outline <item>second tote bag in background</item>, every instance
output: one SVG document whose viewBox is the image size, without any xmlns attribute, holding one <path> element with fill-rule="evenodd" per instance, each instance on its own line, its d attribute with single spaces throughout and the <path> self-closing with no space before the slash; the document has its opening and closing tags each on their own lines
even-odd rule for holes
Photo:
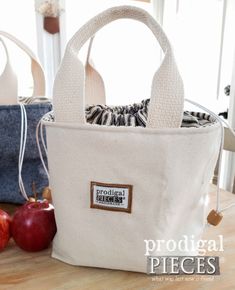
<svg viewBox="0 0 235 290">
<path fill-rule="evenodd" d="M 41 193 L 42 189 L 48 185 L 48 180 L 43 168 L 40 160 L 35 136 L 37 124 L 44 114 L 51 110 L 51 103 L 45 97 L 45 83 L 43 71 L 34 53 L 23 43 L 7 32 L 0 31 L 0 36 L 3 37 L 1 41 L 4 47 L 6 54 L 6 64 L 0 79 L 0 136 L 1 140 L 0 145 L 0 202 L 24 203 L 25 199 L 20 192 L 19 183 L 19 157 L 21 134 L 21 111 L 19 103 L 25 104 L 27 116 L 27 136 L 26 147 L 22 171 L 22 177 L 27 194 L 32 196 L 32 183 L 35 182 L 38 193 Z M 33 80 L 33 93 L 31 97 L 22 97 L 18 96 L 17 76 L 14 72 L 6 46 L 3 40 L 5 38 L 11 41 L 19 48 L 29 56 L 31 60 L 31 69 Z"/>
<path fill-rule="evenodd" d="M 160 240 L 173 239 L 177 242 L 184 235 L 200 239 L 206 221 L 205 208 L 208 187 L 218 155 L 221 137 L 219 124 L 215 121 L 206 126 L 195 128 L 180 128 L 183 116 L 184 95 L 183 82 L 179 74 L 169 40 L 154 18 L 145 11 L 135 7 L 121 6 L 108 9 L 92 19 L 79 30 L 68 43 L 62 63 L 55 80 L 53 101 L 55 121 L 43 121 L 46 126 L 50 177 L 57 227 L 57 233 L 54 240 L 52 256 L 73 265 L 91 266 L 132 271 L 146 272 L 145 239 Z M 92 125 L 85 122 L 84 78 L 85 70 L 77 55 L 84 43 L 105 25 L 120 18 L 129 18 L 142 22 L 148 26 L 159 43 L 165 55 L 161 65 L 154 75 L 146 127 Z M 160 252 L 152 252 L 151 255 L 196 255 L 192 248 L 187 252 L 168 252 L 164 249 Z"/>
</svg>

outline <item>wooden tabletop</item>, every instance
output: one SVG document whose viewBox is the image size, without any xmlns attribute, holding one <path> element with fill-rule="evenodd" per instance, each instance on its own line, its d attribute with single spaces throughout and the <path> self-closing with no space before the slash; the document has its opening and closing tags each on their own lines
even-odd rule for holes
<svg viewBox="0 0 235 290">
<path fill-rule="evenodd" d="M 220 260 L 221 276 L 159 276 L 151 277 L 144 274 L 112 270 L 72 266 L 51 258 L 50 255 L 51 249 L 36 253 L 28 253 L 21 250 L 11 241 L 6 249 L 0 253 L 0 290 L 50 290 L 54 289 L 91 290 L 151 290 L 156 289 L 173 290 L 197 290 L 205 290 L 209 289 L 218 290 L 235 290 L 235 209 L 233 207 L 224 213 L 224 217 L 220 225 L 208 228 L 204 234 L 204 239 L 213 239 L 218 240 L 217 235 L 224 235 L 224 245 L 225 251 L 222 253 L 213 253 L 220 256 Z M 235 201 L 235 195 L 228 192 L 222 192 L 221 202 L 223 206 Z M 215 188 L 211 187 L 210 199 L 211 207 L 214 207 L 215 201 Z M 7 208 L 1 204 L 0 204 L 0 208 Z"/>
</svg>

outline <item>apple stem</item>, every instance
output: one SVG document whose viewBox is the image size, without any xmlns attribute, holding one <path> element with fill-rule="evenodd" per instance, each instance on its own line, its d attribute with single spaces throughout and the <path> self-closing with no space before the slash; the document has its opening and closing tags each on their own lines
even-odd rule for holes
<svg viewBox="0 0 235 290">
<path fill-rule="evenodd" d="M 37 201 L 37 195 L 35 182 L 33 180 L 32 186 L 32 190 L 34 195 L 35 201 L 36 203 Z"/>
</svg>

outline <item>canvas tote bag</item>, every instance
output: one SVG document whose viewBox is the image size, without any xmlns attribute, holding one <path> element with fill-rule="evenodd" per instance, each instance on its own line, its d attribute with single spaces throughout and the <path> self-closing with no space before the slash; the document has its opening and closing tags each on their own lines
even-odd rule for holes
<svg viewBox="0 0 235 290">
<path fill-rule="evenodd" d="M 37 192 L 41 194 L 43 188 L 48 185 L 48 180 L 43 168 L 40 160 L 35 137 L 36 129 L 37 124 L 44 114 L 51 110 L 51 104 L 45 97 L 45 83 L 44 72 L 35 55 L 24 43 L 10 34 L 4 31 L 0 31 L 1 43 L 5 51 L 6 59 L 6 63 L 0 78 L 0 167 L 0 202 L 17 203 L 22 204 L 26 201 L 21 192 L 19 186 L 19 160 L 21 137 L 22 119 L 20 105 L 24 103 L 27 115 L 27 138 L 22 171 L 22 177 L 28 196 L 33 195 L 32 190 L 32 182 L 36 183 Z M 18 82 L 17 77 L 11 64 L 11 60 L 7 48 L 3 39 L 7 39 L 11 41 L 29 57 L 31 61 L 31 69 L 33 81 L 33 89 L 32 96 L 23 97 L 18 95 Z"/>
<path fill-rule="evenodd" d="M 47 135 L 50 181 L 57 225 L 57 233 L 54 240 L 52 256 L 65 262 L 76 265 L 108 268 L 142 272 L 146 272 L 145 239 L 160 240 L 173 239 L 177 241 L 184 235 L 200 238 L 206 221 L 205 208 L 208 187 L 218 155 L 221 137 L 219 124 L 215 122 L 208 126 L 197 128 L 180 128 L 183 114 L 184 96 L 183 83 L 178 71 L 170 43 L 162 29 L 155 20 L 145 11 L 135 7 L 121 6 L 108 9 L 87 22 L 73 37 L 69 42 L 60 68 L 55 79 L 53 104 L 55 117 L 55 121 L 44 121 Z M 105 25 L 120 18 L 128 18 L 142 22 L 148 26 L 160 44 L 165 56 L 153 79 L 147 124 L 146 128 L 126 126 L 121 127 L 92 125 L 85 122 L 84 76 L 85 72 L 82 62 L 78 58 L 78 52 L 87 40 Z M 190 250 L 186 253 L 174 251 L 169 253 L 164 249 L 160 252 L 153 252 L 152 255 L 192 255 L 197 253 Z"/>
</svg>

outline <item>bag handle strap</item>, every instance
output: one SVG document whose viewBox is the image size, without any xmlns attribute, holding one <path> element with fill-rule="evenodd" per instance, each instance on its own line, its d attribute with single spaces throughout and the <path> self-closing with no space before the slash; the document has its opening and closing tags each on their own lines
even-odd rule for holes
<svg viewBox="0 0 235 290">
<path fill-rule="evenodd" d="M 10 40 L 14 43 L 28 55 L 31 59 L 31 69 L 34 85 L 33 93 L 32 96 L 44 96 L 45 94 L 45 80 L 44 73 L 41 66 L 38 61 L 36 56 L 34 54 L 29 47 L 28 47 L 18 39 L 13 36 L 10 34 L 4 31 L 0 31 L 0 36 L 2 36 Z"/>
<path fill-rule="evenodd" d="M 179 127 L 182 121 L 184 97 L 183 83 L 176 65 L 171 46 L 167 37 L 160 26 L 152 16 L 142 9 L 130 6 L 118 6 L 107 10 L 99 14 L 86 23 L 84 26 L 79 29 L 68 43 L 60 68 L 55 78 L 53 96 L 53 102 L 56 121 L 61 122 L 71 122 L 79 124 L 85 124 L 84 77 L 84 68 L 82 62 L 78 59 L 77 55 L 81 48 L 90 37 L 107 24 L 117 19 L 126 18 L 133 19 L 142 22 L 148 26 L 158 40 L 165 54 L 164 59 L 159 69 L 154 75 L 152 85 L 151 98 L 148 117 L 147 127 L 154 128 L 162 128 Z"/>
<path fill-rule="evenodd" d="M 90 56 L 91 52 L 92 45 L 93 39 L 95 37 L 91 37 L 88 48 L 85 67 L 85 98 L 86 104 L 106 104 L 105 88 L 103 79 L 99 73 L 95 68 Z"/>
<path fill-rule="evenodd" d="M 8 50 L 4 41 L 1 37 L 0 41 L 5 51 L 6 57 L 6 63 L 3 71 L 1 75 L 0 76 L 0 104 L 4 105 L 11 104 L 16 104 L 17 102 L 17 97 L 16 99 L 18 88 L 18 84 L 17 77 L 11 65 L 9 58 Z"/>
</svg>

